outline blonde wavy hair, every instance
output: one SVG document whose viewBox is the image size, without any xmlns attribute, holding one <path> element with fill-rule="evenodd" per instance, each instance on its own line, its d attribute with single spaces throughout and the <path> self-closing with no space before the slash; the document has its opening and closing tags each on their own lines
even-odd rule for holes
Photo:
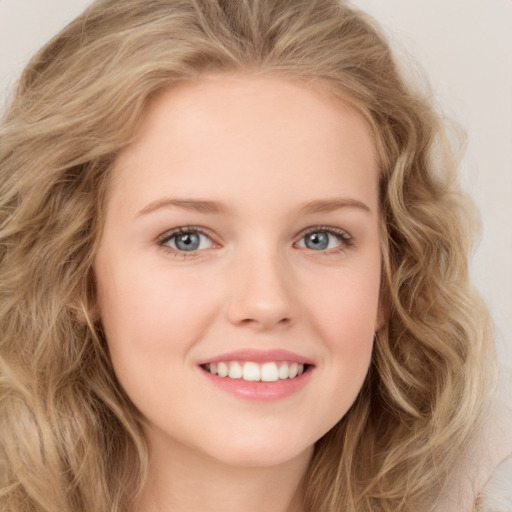
<svg viewBox="0 0 512 512">
<path fill-rule="evenodd" d="M 467 259 L 473 227 L 470 205 L 459 192 L 456 181 L 456 166 L 440 120 L 429 100 L 406 83 L 397 68 L 385 38 L 371 19 L 342 0 L 98 0 L 43 48 L 26 67 L 0 126 L 0 509 L 4 512 L 127 512 L 143 483 L 149 461 L 138 414 L 115 378 L 100 323 L 90 319 L 96 298 L 92 265 L 101 231 L 110 171 L 117 156 L 130 142 L 146 105 L 155 93 L 179 81 L 193 80 L 208 72 L 257 72 L 298 80 L 326 88 L 356 107 L 372 128 L 380 156 L 380 195 L 383 263 L 382 298 L 388 321 L 377 334 L 372 363 L 363 388 L 349 412 L 317 444 L 304 481 L 304 510 L 312 512 L 432 511 L 448 477 L 476 434 L 488 392 L 494 351 L 486 312 L 468 281 Z"/>
</svg>

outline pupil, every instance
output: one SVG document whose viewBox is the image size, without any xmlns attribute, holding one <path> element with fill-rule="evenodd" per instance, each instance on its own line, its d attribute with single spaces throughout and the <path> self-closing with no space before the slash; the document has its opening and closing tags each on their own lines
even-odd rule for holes
<svg viewBox="0 0 512 512">
<path fill-rule="evenodd" d="M 189 251 L 196 250 L 199 246 L 199 242 L 200 242 L 198 234 L 188 233 L 190 234 L 184 234 L 179 236 L 176 241 L 176 247 L 182 250 Z"/>
<path fill-rule="evenodd" d="M 305 243 L 306 247 L 313 249 L 318 249 L 322 250 L 328 248 L 329 239 L 327 233 L 311 233 L 313 234 L 307 235 Z"/>
</svg>

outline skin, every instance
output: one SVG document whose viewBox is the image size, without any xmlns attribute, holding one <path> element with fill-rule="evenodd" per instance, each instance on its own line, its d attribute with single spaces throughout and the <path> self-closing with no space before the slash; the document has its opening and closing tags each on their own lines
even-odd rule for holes
<svg viewBox="0 0 512 512">
<path fill-rule="evenodd" d="M 382 323 L 379 307 L 380 254 L 376 149 L 369 129 L 354 108 L 309 85 L 269 76 L 218 74 L 170 88 L 154 98 L 147 111 L 135 142 L 120 155 L 115 167 L 107 205 L 105 225 L 95 264 L 98 293 L 98 310 L 105 329 L 113 365 L 120 382 L 145 419 L 144 427 L 150 448 L 150 476 L 137 508 L 140 512 L 168 510 L 185 511 L 225 511 L 300 511 L 300 483 L 311 457 L 314 443 L 343 417 L 358 394 L 369 367 L 374 333 Z M 245 400 L 213 387 L 197 362 L 241 348 L 289 350 L 315 361 L 308 383 L 296 393 L 275 401 Z M 190 225 L 206 230 L 196 251 L 180 251 L 170 230 Z M 312 245 L 308 229 L 327 237 L 329 245 L 324 251 Z M 190 201 L 214 201 L 221 207 L 215 212 L 192 206 Z M 189 201 L 180 205 L 169 204 L 168 199 Z M 304 206 L 316 201 L 317 208 L 304 211 Z"/>
</svg>

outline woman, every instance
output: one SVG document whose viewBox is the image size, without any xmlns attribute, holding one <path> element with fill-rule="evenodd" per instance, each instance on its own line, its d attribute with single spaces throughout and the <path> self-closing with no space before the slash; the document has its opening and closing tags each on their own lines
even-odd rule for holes
<svg viewBox="0 0 512 512">
<path fill-rule="evenodd" d="M 343 3 L 328 0 L 255 2 L 102 0 L 95 3 L 31 60 L 3 122 L 1 153 L 2 256 L 1 357 L 2 484 L 0 507 L 4 512 L 32 510 L 87 511 L 229 510 L 346 511 L 436 510 L 458 462 L 478 433 L 492 375 L 493 353 L 486 312 L 469 284 L 466 257 L 470 241 L 469 206 L 456 187 L 454 164 L 436 113 L 399 75 L 387 44 L 369 17 Z"/>
</svg>

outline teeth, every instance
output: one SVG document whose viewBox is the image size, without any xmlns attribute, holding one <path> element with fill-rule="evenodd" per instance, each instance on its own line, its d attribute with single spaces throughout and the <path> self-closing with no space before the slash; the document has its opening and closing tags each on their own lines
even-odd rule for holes
<svg viewBox="0 0 512 512">
<path fill-rule="evenodd" d="M 229 365 L 229 372 L 228 374 L 229 378 L 236 379 L 242 378 L 243 372 L 242 366 L 237 362 L 234 362 Z"/>
<path fill-rule="evenodd" d="M 232 379 L 242 379 L 246 381 L 253 381 L 274 382 L 280 380 L 291 379 L 302 375 L 304 371 L 304 365 L 293 362 L 269 362 L 260 364 L 251 361 L 246 362 L 230 361 L 226 362 L 211 363 L 202 367 L 209 372 L 220 377 L 228 377 Z"/>
<path fill-rule="evenodd" d="M 277 381 L 278 379 L 278 369 L 276 363 L 272 362 L 270 362 L 262 365 L 261 372 L 261 380 L 266 382 L 270 382 Z"/>
<path fill-rule="evenodd" d="M 279 379 L 283 379 L 282 380 L 289 378 L 289 365 L 286 363 L 281 363 L 279 368 L 278 375 Z"/>
<path fill-rule="evenodd" d="M 221 377 L 226 377 L 228 374 L 228 366 L 226 363 L 220 362 L 217 365 L 217 372 L 220 378 Z"/>
<path fill-rule="evenodd" d="M 246 362 L 243 366 L 243 377 L 242 375 L 243 380 L 250 381 L 259 381 L 260 379 L 260 371 L 259 367 L 256 363 L 252 362 Z"/>
</svg>

